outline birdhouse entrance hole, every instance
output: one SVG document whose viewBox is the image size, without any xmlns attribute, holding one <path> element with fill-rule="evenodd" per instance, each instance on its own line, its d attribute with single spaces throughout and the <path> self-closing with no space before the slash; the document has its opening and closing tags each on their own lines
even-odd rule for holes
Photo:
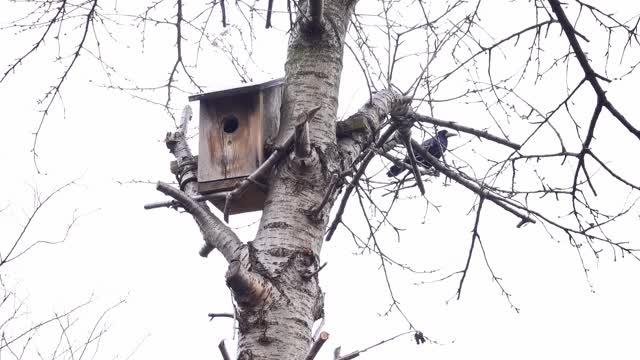
<svg viewBox="0 0 640 360">
<path fill-rule="evenodd" d="M 226 115 L 223 119 L 223 131 L 228 134 L 233 133 L 237 130 L 239 126 L 239 121 L 238 119 L 235 115 L 231 114 L 230 115 Z"/>
</svg>

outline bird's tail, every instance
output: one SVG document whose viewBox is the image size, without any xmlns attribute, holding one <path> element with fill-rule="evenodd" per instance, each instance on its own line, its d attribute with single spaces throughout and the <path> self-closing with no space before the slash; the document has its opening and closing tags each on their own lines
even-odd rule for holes
<svg viewBox="0 0 640 360">
<path fill-rule="evenodd" d="M 404 169 L 401 168 L 395 165 L 392 165 L 389 170 L 386 174 L 389 177 L 391 177 L 399 175 Z"/>
</svg>

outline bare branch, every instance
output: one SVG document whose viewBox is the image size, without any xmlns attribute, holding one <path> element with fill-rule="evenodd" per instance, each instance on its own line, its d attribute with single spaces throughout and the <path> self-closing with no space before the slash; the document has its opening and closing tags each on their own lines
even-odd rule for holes
<svg viewBox="0 0 640 360">
<path fill-rule="evenodd" d="M 275 0 L 268 0 L 268 4 L 266 18 L 266 23 L 265 28 L 267 28 L 267 29 L 271 27 L 271 20 L 273 5 L 273 1 Z"/>
<path fill-rule="evenodd" d="M 408 331 L 396 335 L 392 337 L 382 340 L 377 343 L 365 348 L 364 349 L 355 351 L 346 355 L 337 357 L 337 360 L 349 360 L 355 358 L 359 356 L 363 353 L 371 349 L 384 344 L 402 336 L 410 334 L 415 333 L 415 331 Z"/>
<path fill-rule="evenodd" d="M 197 181 L 196 162 L 192 155 L 183 130 L 172 133 L 168 133 L 165 142 L 167 146 L 176 159 L 178 171 L 176 176 L 183 192 L 159 181 L 156 188 L 165 194 L 170 196 L 180 203 L 195 219 L 207 244 L 200 253 L 203 257 L 214 248 L 218 248 L 228 262 L 238 258 L 241 250 L 244 246 L 235 233 L 212 213 L 205 203 L 200 203 L 190 195 L 197 195 Z M 186 106 L 182 112 L 180 129 L 184 129 L 192 115 L 191 107 Z"/>
<path fill-rule="evenodd" d="M 203 234 L 205 241 L 213 247 L 218 249 L 229 263 L 238 258 L 244 245 L 233 231 L 221 221 L 206 207 L 194 200 L 185 193 L 167 184 L 160 182 L 156 185 L 158 190 L 180 202 L 184 209 L 190 213 L 196 220 Z"/>
<path fill-rule="evenodd" d="M 321 331 L 319 338 L 314 341 L 308 354 L 305 358 L 305 360 L 313 360 L 324 344 L 329 337 L 328 333 L 324 331 Z"/>
<path fill-rule="evenodd" d="M 209 313 L 208 315 L 210 319 L 211 320 L 212 320 L 217 317 L 224 317 L 228 318 L 235 319 L 235 315 L 230 313 Z"/>
<path fill-rule="evenodd" d="M 227 26 L 226 17 L 225 0 L 220 0 L 221 11 L 222 13 L 222 17 L 221 22 L 222 20 L 222 26 L 225 27 Z"/>
<path fill-rule="evenodd" d="M 474 135 L 480 138 L 484 138 L 491 141 L 507 146 L 515 150 L 520 150 L 521 145 L 514 143 L 496 136 L 489 133 L 485 130 L 480 130 L 465 126 L 460 125 L 455 122 L 451 121 L 447 121 L 441 120 L 428 116 L 418 114 L 413 112 L 407 115 L 416 121 L 421 122 L 429 123 L 435 125 L 449 128 Z"/>
<path fill-rule="evenodd" d="M 327 264 L 327 262 L 325 262 L 317 269 L 313 271 L 307 272 L 302 274 L 302 277 L 307 280 L 309 280 L 320 272 Z"/>
<path fill-rule="evenodd" d="M 153 209 L 166 207 L 173 208 L 181 207 L 181 202 L 174 200 L 166 201 L 152 203 L 144 205 L 144 209 L 148 210 Z M 226 198 L 228 192 L 222 192 L 218 193 L 204 195 L 200 195 L 192 196 L 191 199 L 198 202 L 203 202 L 213 200 L 220 200 Z"/>
<path fill-rule="evenodd" d="M 472 233 L 472 239 L 468 254 L 466 263 L 462 273 L 457 292 L 457 299 L 459 300 L 461 296 L 462 286 L 463 288 L 464 281 L 468 272 L 469 267 L 470 263 L 473 253 L 474 246 L 476 242 L 476 239 L 479 239 L 479 233 L 478 231 L 480 216 L 484 199 L 485 198 L 481 197 L 476 211 L 476 217 L 474 227 Z"/>
<path fill-rule="evenodd" d="M 223 360 L 231 360 L 231 359 L 226 348 L 226 346 L 224 340 L 221 340 L 218 346 L 219 349 Z"/>
<path fill-rule="evenodd" d="M 358 119 L 363 119 L 360 121 L 368 124 L 368 128 L 359 130 L 350 136 L 339 140 L 340 151 L 343 156 L 343 160 L 348 164 L 352 164 L 344 171 L 350 171 L 352 166 L 359 162 L 359 167 L 352 180 L 347 187 L 342 198 L 335 216 L 331 224 L 326 232 L 325 240 L 329 241 L 340 223 L 349 198 L 356 185 L 364 173 L 369 163 L 374 157 L 376 153 L 373 149 L 382 147 L 397 128 L 396 124 L 390 125 L 380 137 L 372 144 L 372 135 L 377 133 L 381 120 L 390 115 L 396 115 L 400 116 L 408 112 L 408 106 L 411 99 L 391 90 L 383 90 L 375 94 L 369 102 L 352 115 L 346 121 Z M 357 137 L 365 141 L 372 146 L 372 150 L 364 151 L 365 145 L 356 139 Z"/>
</svg>

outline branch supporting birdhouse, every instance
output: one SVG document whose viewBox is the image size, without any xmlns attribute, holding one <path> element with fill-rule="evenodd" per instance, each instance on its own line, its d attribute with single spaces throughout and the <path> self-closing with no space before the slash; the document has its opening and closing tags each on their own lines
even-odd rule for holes
<svg viewBox="0 0 640 360">
<path fill-rule="evenodd" d="M 342 220 L 342 216 L 346 207 L 347 202 L 351 193 L 355 188 L 358 182 L 364 173 L 369 163 L 374 157 L 376 152 L 372 150 L 365 155 L 357 172 L 353 176 L 352 181 L 347 186 L 335 216 L 331 224 L 328 228 L 325 238 L 325 241 L 330 241 L 338 225 Z M 375 147 L 380 147 L 394 134 L 397 129 L 397 125 L 393 122 L 379 138 L 375 143 Z"/>
<path fill-rule="evenodd" d="M 419 114 L 414 112 L 411 112 L 406 115 L 415 121 L 427 123 L 434 125 L 456 130 L 460 132 L 468 133 L 476 136 L 482 140 L 483 138 L 491 141 L 511 148 L 514 150 L 520 150 L 521 145 L 507 140 L 491 134 L 485 130 L 480 130 L 461 125 L 453 121 L 447 121 L 438 119 L 428 116 Z"/>
<path fill-rule="evenodd" d="M 223 212 L 225 222 L 228 222 L 229 215 L 231 210 L 232 204 L 235 198 L 240 196 L 251 184 L 255 182 L 264 175 L 282 158 L 289 148 L 294 140 L 294 134 L 292 133 L 281 147 L 276 149 L 265 162 L 261 164 L 259 168 L 241 182 L 237 188 L 227 194 Z"/>
<path fill-rule="evenodd" d="M 152 203 L 144 205 L 144 209 L 148 210 L 153 209 L 165 207 L 177 208 L 182 206 L 181 203 L 175 200 L 168 200 L 170 201 L 165 201 Z M 202 195 L 190 196 L 194 201 L 201 202 L 218 200 L 222 199 L 223 200 L 225 199 L 227 194 L 225 191 L 221 193 L 217 193 L 206 195 Z"/>
<path fill-rule="evenodd" d="M 242 247 L 242 243 L 234 232 L 217 218 L 204 203 L 199 203 L 182 191 L 162 182 L 158 182 L 157 186 L 157 190 L 173 198 L 180 203 L 183 208 L 193 216 L 200 228 L 206 243 L 205 247 L 209 252 L 216 248 L 220 251 L 227 261 L 237 258 L 237 251 Z M 201 255 L 204 256 L 201 250 Z"/>
<path fill-rule="evenodd" d="M 410 164 L 405 163 L 404 161 L 391 155 L 384 151 L 384 149 L 376 150 L 376 153 L 392 162 L 397 167 L 402 169 L 411 171 L 413 170 Z M 428 169 L 421 167 L 419 170 L 421 175 L 425 175 L 433 177 L 439 176 L 438 171 L 432 168 Z"/>
<path fill-rule="evenodd" d="M 320 215 L 325 206 L 329 200 L 333 195 L 337 186 L 340 181 L 340 178 L 337 173 L 333 173 L 331 179 L 330 178 L 329 186 L 323 197 L 322 201 L 318 205 L 307 210 L 306 214 L 309 218 L 309 219 L 315 223 L 318 223 L 322 220 Z"/>
<path fill-rule="evenodd" d="M 499 196 L 482 186 L 482 187 L 476 183 L 463 177 L 462 175 L 446 166 L 427 151 L 417 142 L 415 140 L 411 140 L 411 144 L 416 152 L 424 159 L 430 163 L 434 168 L 468 189 L 485 198 L 521 219 L 519 227 L 527 223 L 536 223 L 536 220 L 528 214 L 524 214 L 518 210 L 518 205 L 513 203 L 506 199 Z"/>
<path fill-rule="evenodd" d="M 177 176 L 182 189 L 178 189 L 161 182 L 157 182 L 157 190 L 173 198 L 182 207 L 194 217 L 203 235 L 205 242 L 201 255 L 205 256 L 216 247 L 228 262 L 238 258 L 238 251 L 243 248 L 242 243 L 234 232 L 217 218 L 208 207 L 197 194 L 197 181 L 193 179 L 185 182 L 186 178 L 195 177 L 195 168 L 184 165 L 195 162 L 185 136 L 187 126 L 192 114 L 190 106 L 186 106 L 182 113 L 182 119 L 180 130 L 167 134 L 166 145 L 175 157 L 178 171 Z"/>
</svg>

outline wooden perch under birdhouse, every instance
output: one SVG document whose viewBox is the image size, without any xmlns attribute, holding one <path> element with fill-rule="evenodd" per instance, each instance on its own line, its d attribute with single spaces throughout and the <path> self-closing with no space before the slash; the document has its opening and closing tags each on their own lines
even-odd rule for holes
<svg viewBox="0 0 640 360">
<path fill-rule="evenodd" d="M 225 192 L 233 190 L 266 160 L 265 147 L 267 140 L 275 138 L 278 133 L 283 80 L 279 79 L 264 83 L 191 96 L 189 101 L 200 101 L 199 130 L 198 185 L 198 192 L 203 195 Z M 234 203 L 231 214 L 262 210 L 267 190 L 263 184 L 269 183 L 265 181 L 255 181 Z M 211 202 L 222 211 L 225 203 L 224 198 L 214 198 Z"/>
</svg>

